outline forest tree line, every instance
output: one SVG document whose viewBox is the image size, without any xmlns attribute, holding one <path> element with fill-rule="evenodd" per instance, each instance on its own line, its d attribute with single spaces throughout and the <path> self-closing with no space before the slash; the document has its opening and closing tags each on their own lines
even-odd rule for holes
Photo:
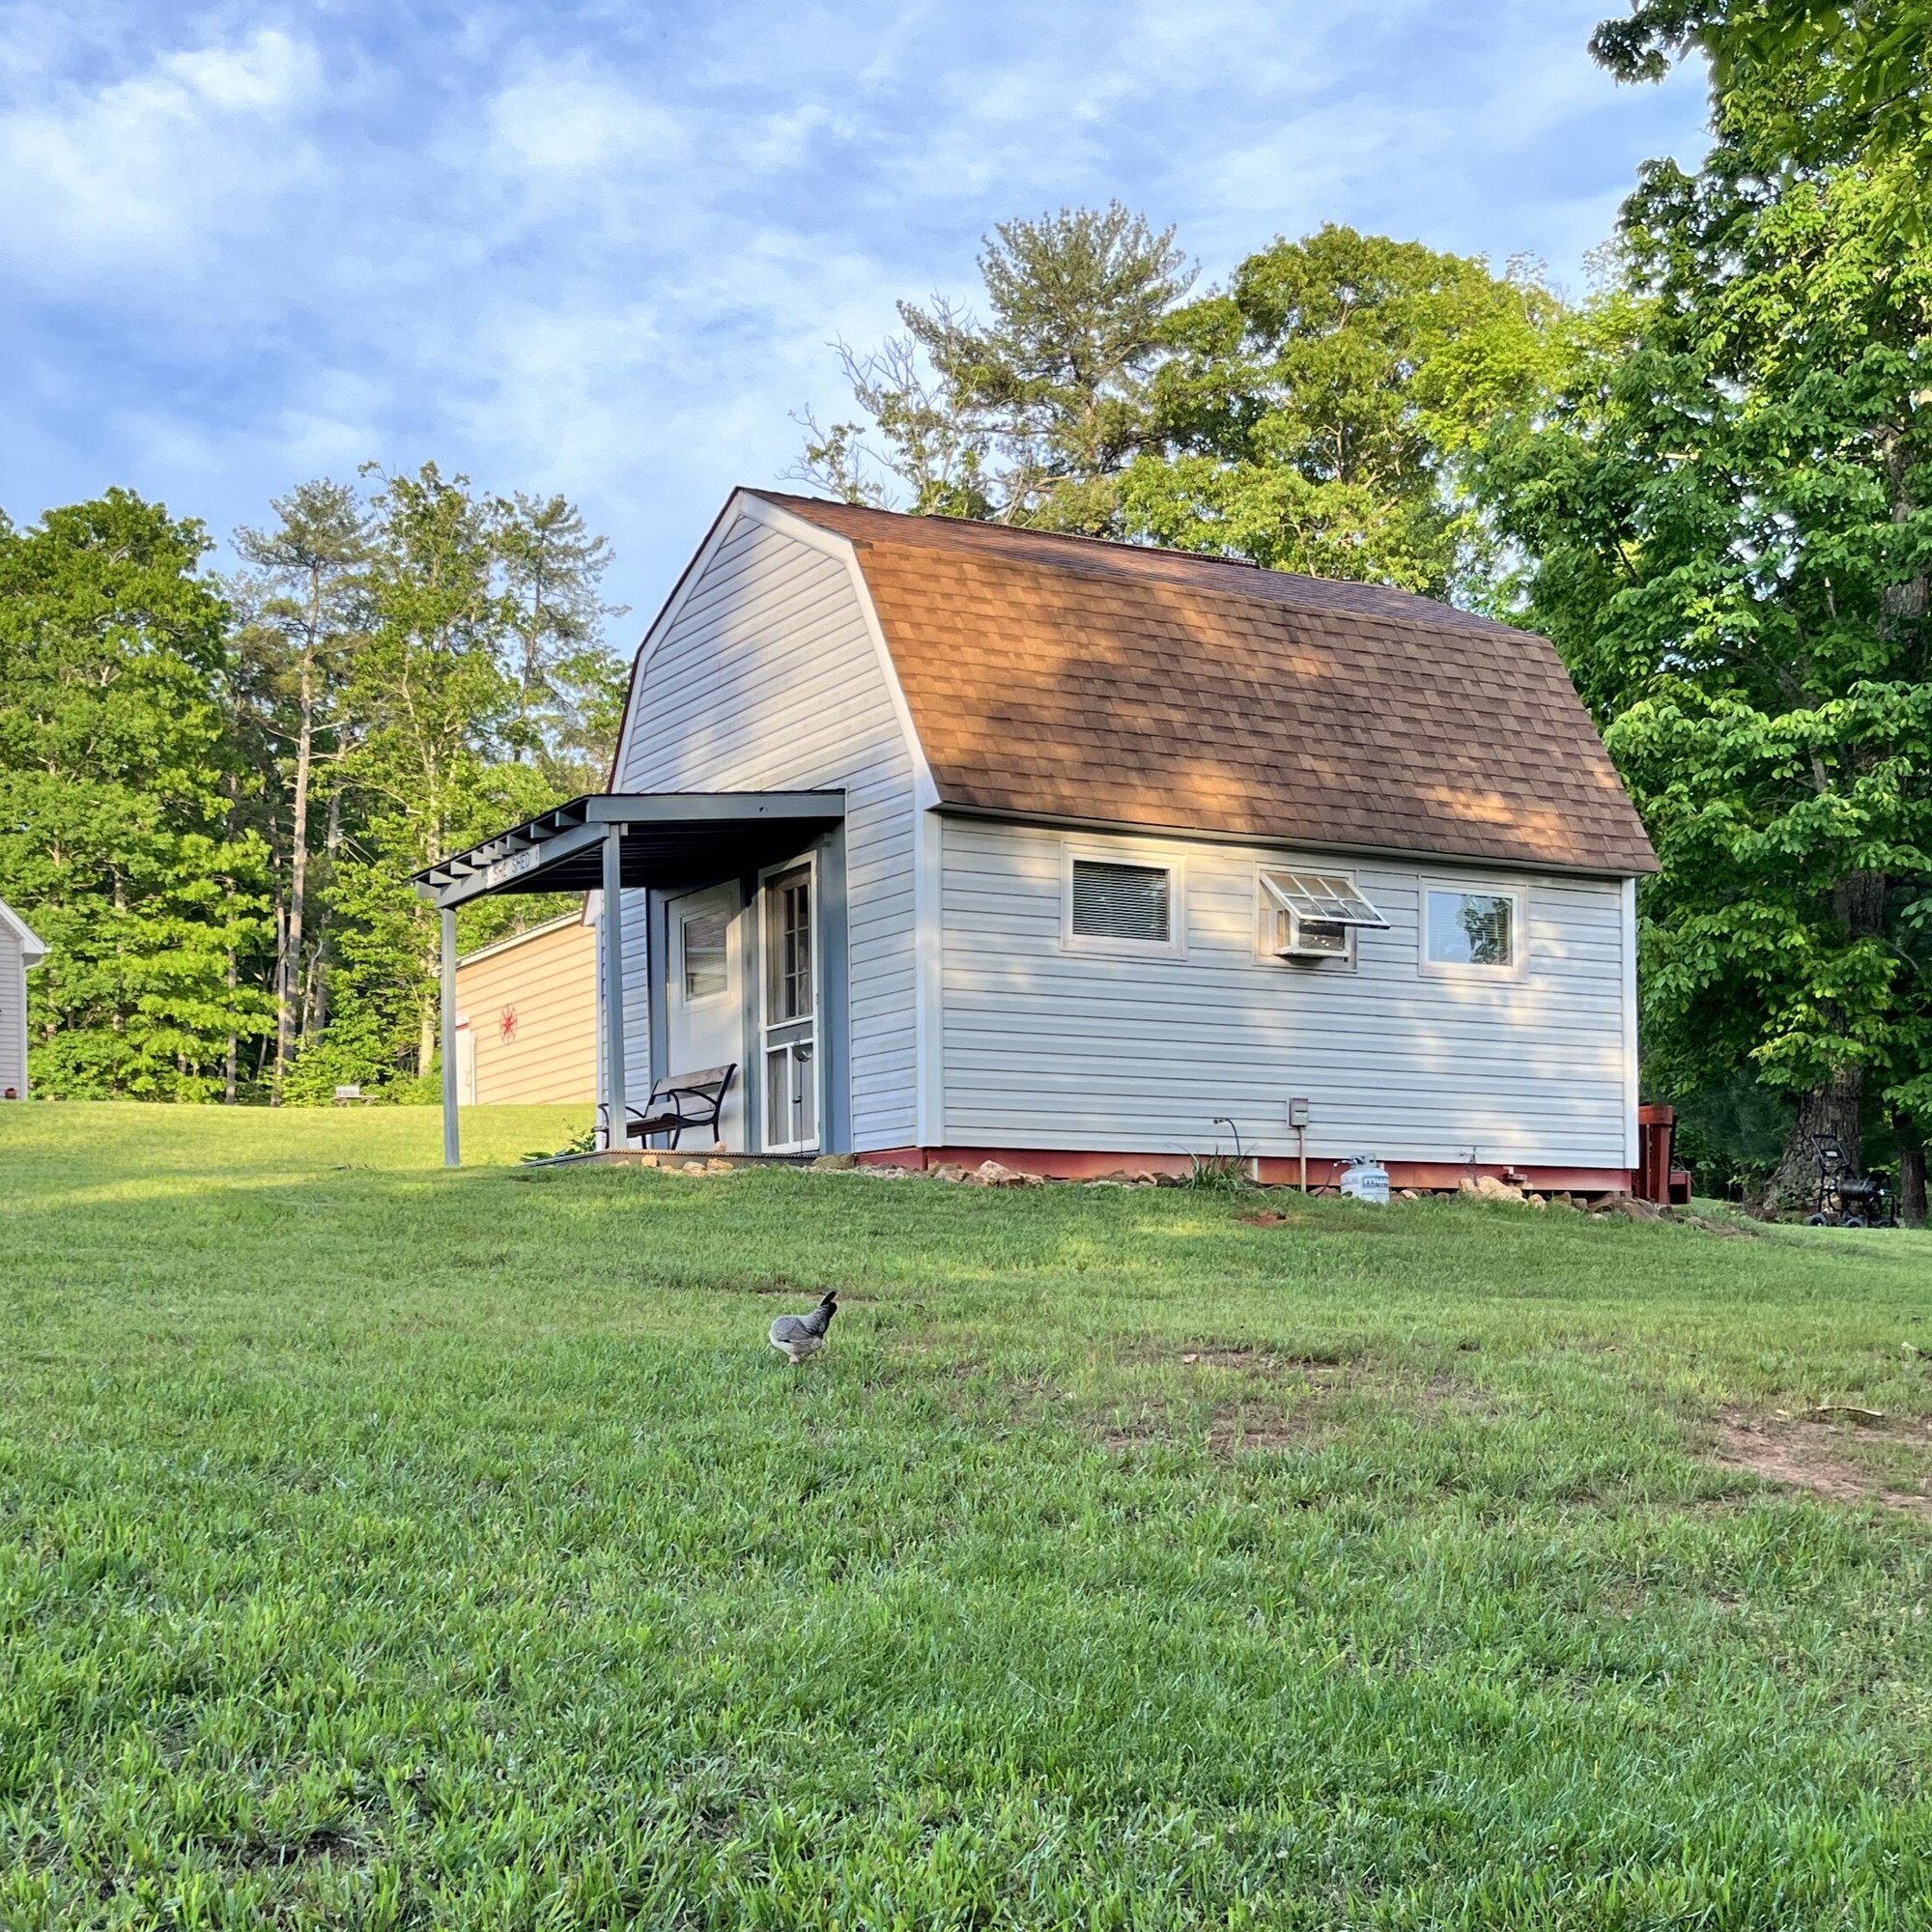
<svg viewBox="0 0 1932 1932">
<path fill-rule="evenodd" d="M 838 351 L 852 406 L 804 416 L 799 476 L 849 499 L 1206 551 L 1451 598 L 1553 639 L 1636 799 L 1664 867 L 1640 895 L 1646 1083 L 1686 1106 L 1707 1175 L 1794 1191 L 1807 1179 L 1813 1130 L 1897 1164 L 1912 1199 L 1932 1112 L 1932 692 L 1927 660 L 1932 548 L 1932 134 L 1924 54 L 1932 0 L 1649 0 L 1598 31 L 1597 56 L 1634 82 L 1695 53 L 1712 71 L 1712 147 L 1699 167 L 1646 166 L 1580 298 L 1552 289 L 1532 263 L 1492 264 L 1335 225 L 1263 247 L 1206 288 L 1174 233 L 1119 205 L 1001 224 L 987 240 L 974 297 L 902 302 L 895 335 Z M 313 1099 L 343 1079 L 407 1094 L 434 1060 L 433 933 L 403 881 L 425 859 L 602 781 L 621 685 L 598 587 L 610 552 L 563 499 L 485 498 L 433 469 L 366 485 L 304 484 L 236 543 L 244 570 L 211 579 L 200 527 L 119 492 L 0 536 L 0 888 L 55 945 L 36 994 L 36 1078 L 49 1092 Z"/>
<path fill-rule="evenodd" d="M 205 528 L 121 489 L 0 532 L 0 891 L 50 947 L 29 983 L 34 1086 L 47 1096 L 317 1101 L 344 1083 L 403 1098 L 424 1087 L 437 1054 L 437 922 L 407 882 L 430 859 L 603 782 L 624 669 L 601 639 L 609 547 L 564 498 L 489 497 L 429 465 L 414 473 L 299 485 L 234 539 L 242 568 L 222 579 L 208 572 Z M 466 923 L 472 940 L 528 908 L 485 904 Z"/>
</svg>

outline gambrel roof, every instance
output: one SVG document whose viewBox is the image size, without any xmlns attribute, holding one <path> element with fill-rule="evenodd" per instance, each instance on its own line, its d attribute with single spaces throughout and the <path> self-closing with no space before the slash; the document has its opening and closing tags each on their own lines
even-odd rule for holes
<svg viewBox="0 0 1932 1932">
<path fill-rule="evenodd" d="M 1399 851 L 1623 875 L 1657 869 L 1641 823 L 1557 654 L 1548 639 L 1408 592 L 1271 571 L 1236 561 L 952 519 L 908 516 L 769 491 L 743 493 L 851 542 L 942 805 L 1000 813 L 1350 849 Z"/>
</svg>

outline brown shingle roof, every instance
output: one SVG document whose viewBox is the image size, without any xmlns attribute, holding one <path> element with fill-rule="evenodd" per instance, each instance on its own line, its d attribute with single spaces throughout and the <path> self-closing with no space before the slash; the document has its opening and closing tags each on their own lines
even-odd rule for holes
<svg viewBox="0 0 1932 1932">
<path fill-rule="evenodd" d="M 764 491 L 751 493 L 853 543 L 942 802 L 981 810 L 1341 847 L 1408 851 L 1627 874 L 1657 868 L 1644 830 L 1553 647 L 1544 639 L 1406 592 L 1259 569 L 1236 562 L 950 519 L 912 517 Z"/>
</svg>

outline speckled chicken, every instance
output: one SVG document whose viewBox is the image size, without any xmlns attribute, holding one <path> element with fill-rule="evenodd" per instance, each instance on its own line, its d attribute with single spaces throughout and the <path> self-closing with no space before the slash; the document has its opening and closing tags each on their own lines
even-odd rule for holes
<svg viewBox="0 0 1932 1932">
<path fill-rule="evenodd" d="M 781 1315 L 772 1322 L 769 1332 L 770 1343 L 795 1364 L 802 1362 L 822 1349 L 833 1318 L 837 1312 L 836 1292 L 828 1292 L 817 1306 L 805 1316 Z"/>
</svg>

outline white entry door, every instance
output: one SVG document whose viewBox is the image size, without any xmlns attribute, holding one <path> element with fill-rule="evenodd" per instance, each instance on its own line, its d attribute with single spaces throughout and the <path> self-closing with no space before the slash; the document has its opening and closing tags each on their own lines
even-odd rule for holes
<svg viewBox="0 0 1932 1932">
<path fill-rule="evenodd" d="M 667 1037 L 669 1065 L 658 1072 L 676 1074 L 741 1063 L 744 1057 L 744 1017 L 738 888 L 734 883 L 673 898 L 668 902 L 668 959 Z M 745 1069 L 740 1064 L 721 1118 L 720 1137 L 732 1151 L 745 1150 L 742 1102 Z M 708 1146 L 687 1131 L 679 1151 L 709 1151 Z"/>
<path fill-rule="evenodd" d="M 760 894 L 760 926 L 762 949 L 761 1039 L 764 1114 L 762 1148 L 770 1151 L 807 1151 L 820 1146 L 821 1063 L 816 1049 L 819 971 L 814 865 L 809 860 L 766 879 Z"/>
</svg>

